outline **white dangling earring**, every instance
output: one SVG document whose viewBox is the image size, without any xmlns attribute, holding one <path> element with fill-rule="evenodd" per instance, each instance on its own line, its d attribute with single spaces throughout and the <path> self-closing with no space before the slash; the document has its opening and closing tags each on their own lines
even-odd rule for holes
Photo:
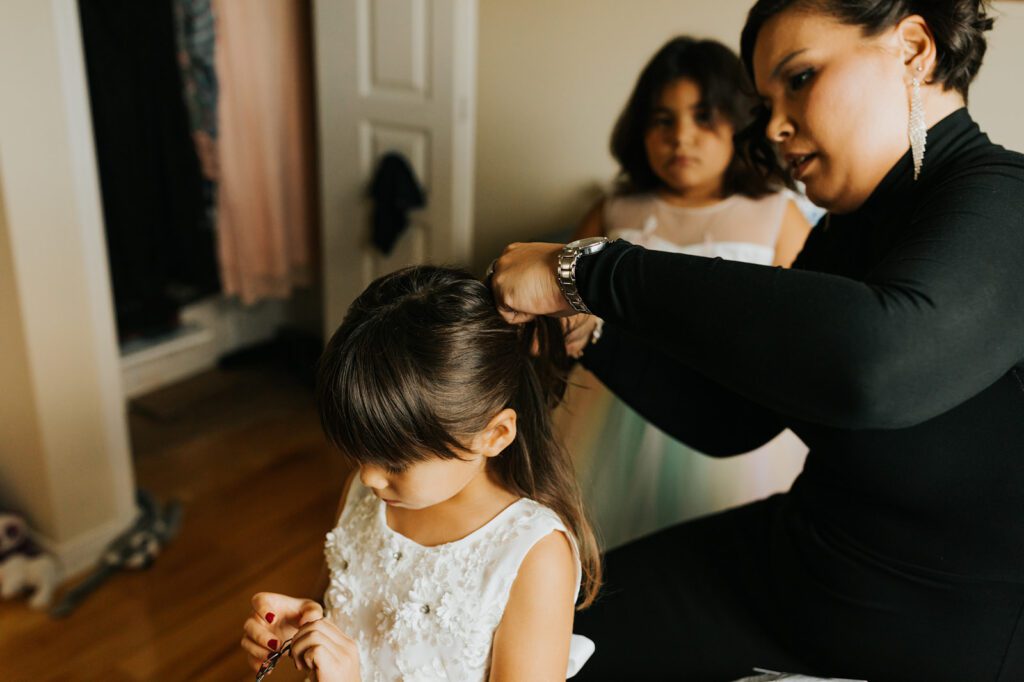
<svg viewBox="0 0 1024 682">
<path fill-rule="evenodd" d="M 914 169 L 914 181 L 918 179 L 922 168 L 926 145 L 927 130 L 920 90 L 920 80 L 916 77 L 912 80 L 909 122 L 909 136 L 912 153 Z M 922 71 L 922 67 L 916 66 L 918 72 Z"/>
</svg>

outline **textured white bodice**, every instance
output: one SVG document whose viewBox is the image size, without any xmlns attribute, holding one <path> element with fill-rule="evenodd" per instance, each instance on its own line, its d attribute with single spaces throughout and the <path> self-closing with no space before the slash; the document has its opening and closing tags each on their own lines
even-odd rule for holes
<svg viewBox="0 0 1024 682">
<path fill-rule="evenodd" d="M 487 680 L 493 636 L 501 620 L 519 566 L 535 543 L 554 531 L 568 532 L 556 513 L 532 500 L 520 498 L 475 532 L 459 540 L 433 547 L 423 546 L 392 530 L 387 524 L 385 504 L 355 478 L 337 527 L 327 534 L 325 549 L 330 581 L 325 596 L 327 615 L 347 634 L 358 642 L 363 681 L 372 682 L 403 680 L 411 682 L 447 680 L 462 682 Z M 591 641 L 574 634 L 567 677 L 575 674 L 594 650 Z M 580 584 L 579 565 L 577 561 L 577 595 Z"/>
<path fill-rule="evenodd" d="M 654 250 L 689 254 L 766 265 L 772 264 L 784 213 L 790 197 L 787 193 L 776 193 L 757 199 L 735 194 L 713 205 L 702 207 L 678 207 L 650 194 L 611 197 L 605 203 L 603 218 L 606 234 Z"/>
</svg>

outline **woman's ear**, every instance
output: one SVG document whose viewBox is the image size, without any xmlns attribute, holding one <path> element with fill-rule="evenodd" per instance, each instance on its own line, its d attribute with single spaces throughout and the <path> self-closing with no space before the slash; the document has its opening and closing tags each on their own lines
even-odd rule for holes
<svg viewBox="0 0 1024 682">
<path fill-rule="evenodd" d="M 513 408 L 505 408 L 499 412 L 489 421 L 487 425 L 474 439 L 474 451 L 486 457 L 494 457 L 498 455 L 514 441 L 517 433 L 517 414 Z"/>
<path fill-rule="evenodd" d="M 910 15 L 901 20 L 895 29 L 901 49 L 903 62 L 908 68 L 909 72 L 913 72 L 922 82 L 928 82 L 937 56 L 935 39 L 925 20 L 919 15 Z"/>
</svg>

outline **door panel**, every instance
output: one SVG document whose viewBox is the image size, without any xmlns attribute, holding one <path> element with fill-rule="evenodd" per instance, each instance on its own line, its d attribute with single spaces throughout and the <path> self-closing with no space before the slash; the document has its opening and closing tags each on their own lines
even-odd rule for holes
<svg viewBox="0 0 1024 682">
<path fill-rule="evenodd" d="M 405 265 L 424 262 L 468 264 L 471 249 L 477 0 L 319 0 L 315 5 L 323 231 L 325 324 L 328 336 L 340 322 L 348 305 L 374 278 Z M 427 207 L 410 215 L 410 225 L 388 257 L 375 250 L 370 241 L 370 203 L 365 195 L 380 156 L 392 151 L 405 155 L 427 194 Z"/>
</svg>

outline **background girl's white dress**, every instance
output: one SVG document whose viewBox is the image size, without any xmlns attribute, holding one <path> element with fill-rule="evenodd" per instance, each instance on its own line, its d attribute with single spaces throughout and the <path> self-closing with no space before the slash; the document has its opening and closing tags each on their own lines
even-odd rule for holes
<svg viewBox="0 0 1024 682">
<path fill-rule="evenodd" d="M 590 372 L 578 367 L 573 372 L 565 402 L 556 415 L 557 426 L 574 459 L 586 502 L 605 550 L 679 522 L 787 490 L 802 467 L 807 449 L 789 430 L 752 453 L 724 459 L 712 459 L 669 437 L 611 394 Z M 710 206 L 693 208 L 673 206 L 651 194 L 611 197 L 605 203 L 603 221 L 607 236 L 626 240 L 649 249 L 771 265 L 787 202 L 795 198 L 790 192 L 784 192 L 753 199 L 737 194 Z"/>
<path fill-rule="evenodd" d="M 557 514 L 537 502 L 524 498 L 515 502 L 482 527 L 461 540 L 433 547 L 425 547 L 392 530 L 386 523 L 386 506 L 367 488 L 355 479 L 337 527 L 326 535 L 325 551 L 330 580 L 325 596 L 327 616 L 359 644 L 363 680 L 375 682 L 406 680 L 410 682 L 448 680 L 463 682 L 487 680 L 494 633 L 501 620 L 518 568 L 534 544 L 555 530 L 569 534 Z M 589 639 L 574 635 L 567 678 L 575 674 L 595 649 Z M 577 559 L 576 595 L 580 585 L 580 567 Z"/>
</svg>

